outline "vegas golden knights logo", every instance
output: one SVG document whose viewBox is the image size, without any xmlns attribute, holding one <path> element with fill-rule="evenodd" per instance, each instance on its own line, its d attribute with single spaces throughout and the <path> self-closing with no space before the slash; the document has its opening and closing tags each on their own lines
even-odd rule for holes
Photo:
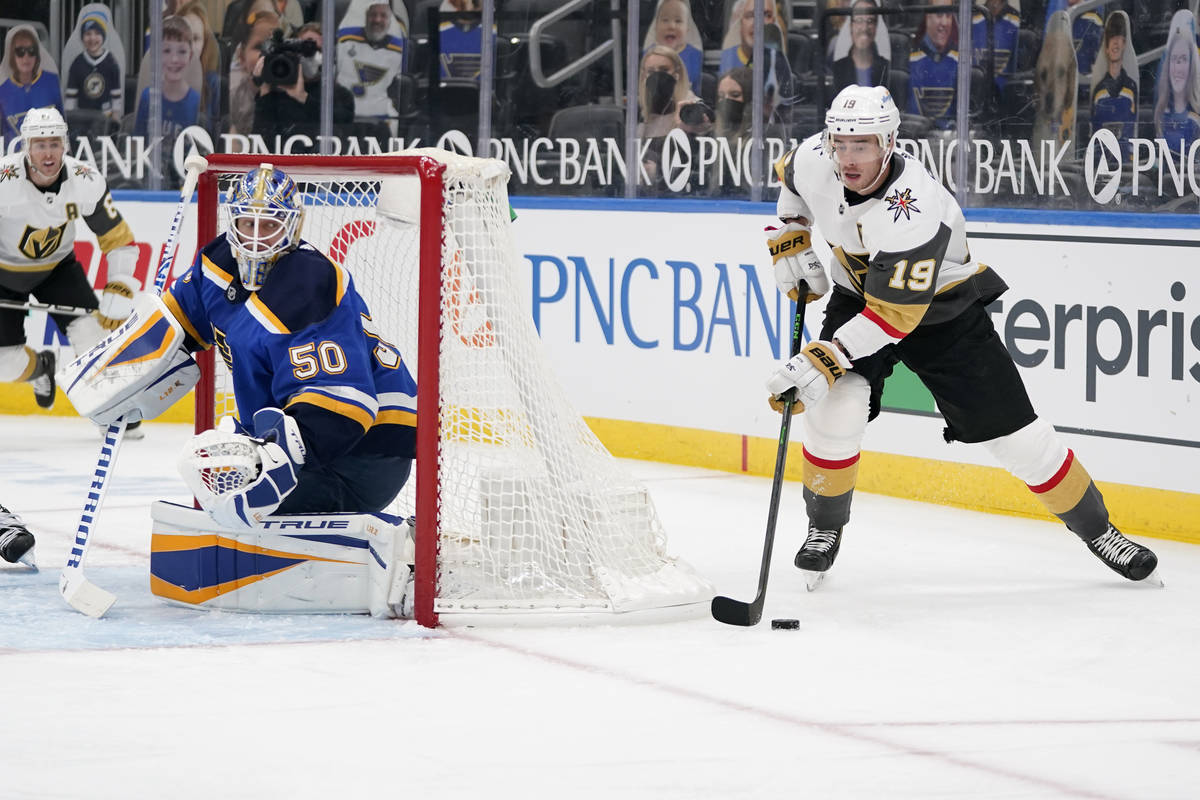
<svg viewBox="0 0 1200 800">
<path fill-rule="evenodd" d="M 62 244 L 64 234 L 68 221 L 59 226 L 39 229 L 27 225 L 22 235 L 18 247 L 21 253 L 31 260 L 40 261 L 50 258 L 59 248 Z"/>
</svg>

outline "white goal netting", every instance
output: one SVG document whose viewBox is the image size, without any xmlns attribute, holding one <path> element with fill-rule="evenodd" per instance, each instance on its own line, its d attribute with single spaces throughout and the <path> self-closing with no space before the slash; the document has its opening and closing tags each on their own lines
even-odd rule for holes
<svg viewBox="0 0 1200 800">
<path fill-rule="evenodd" d="M 281 164 L 301 188 L 306 209 L 301 237 L 346 267 L 369 306 L 381 338 L 397 347 L 419 383 L 424 379 L 417 353 L 436 354 L 437 409 L 418 407 L 418 425 L 439 424 L 435 452 L 419 451 L 413 479 L 389 511 L 418 515 L 419 531 L 436 530 L 435 613 L 627 612 L 709 602 L 713 589 L 685 564 L 667 556 L 664 531 L 647 490 L 599 442 L 555 380 L 523 298 L 529 294 L 511 236 L 506 165 L 496 160 L 468 158 L 433 149 L 403 154 L 432 156 L 444 163 L 440 259 L 425 260 L 440 284 L 440 303 L 419 304 L 421 209 L 438 198 L 422 191 L 416 174 L 381 175 L 372 171 L 370 157 L 355 159 L 365 165 L 331 178 L 321 157 L 312 157 L 313 166 Z M 413 483 L 436 482 L 435 527 L 422 525 L 429 508 L 417 509 Z M 235 412 L 219 365 L 215 392 L 216 416 Z M 239 172 L 222 172 L 217 183 L 221 198 Z"/>
</svg>

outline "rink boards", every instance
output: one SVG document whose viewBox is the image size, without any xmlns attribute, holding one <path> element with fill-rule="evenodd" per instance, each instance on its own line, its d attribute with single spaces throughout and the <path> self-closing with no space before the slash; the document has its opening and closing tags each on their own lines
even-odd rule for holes
<svg viewBox="0 0 1200 800">
<path fill-rule="evenodd" d="M 786 348 L 791 308 L 775 291 L 760 230 L 773 219 L 770 204 L 690 201 L 612 201 L 516 198 L 516 266 L 552 366 L 579 409 L 616 455 L 770 475 L 779 420 L 765 402 L 764 380 Z M 1057 426 L 1101 485 L 1119 523 L 1132 532 L 1200 542 L 1200 276 L 1193 265 L 1199 238 L 1197 227 L 1163 228 L 1163 224 L 1196 225 L 1191 217 L 992 212 L 967 215 L 973 257 L 992 265 L 1011 287 L 991 316 L 1016 360 L 1039 412 Z M 884 412 L 868 431 L 859 485 L 866 490 L 989 510 L 1043 516 L 1020 483 L 993 467 L 981 447 L 943 444 L 942 424 L 927 393 L 906 374 L 889 380 Z M 140 243 L 142 273 L 157 259 L 175 204 L 166 196 L 118 192 L 116 200 Z M 0 409 L 6 413 L 39 413 L 26 386 L 0 385 Z M 77 248 L 94 284 L 104 285 L 101 256 L 83 227 Z M 31 345 L 49 345 L 44 317 L 34 314 L 27 323 Z M 181 238 L 180 269 L 195 250 L 194 223 L 188 223 Z M 807 333 L 816 333 L 821 305 L 809 307 Z M 177 406 L 166 418 L 184 421 L 191 413 Z M 799 458 L 793 456 L 789 477 L 799 478 Z M 52 413 L 74 413 L 62 399 Z"/>
</svg>

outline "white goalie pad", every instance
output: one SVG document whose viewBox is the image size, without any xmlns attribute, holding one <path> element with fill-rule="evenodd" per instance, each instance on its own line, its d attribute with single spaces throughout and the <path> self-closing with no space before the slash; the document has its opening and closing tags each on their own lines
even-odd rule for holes
<svg viewBox="0 0 1200 800">
<path fill-rule="evenodd" d="M 124 416 L 130 421 L 155 418 L 188 392 L 198 380 L 200 371 L 191 355 L 182 349 L 185 335 L 183 329 L 156 295 L 144 294 L 137 297 L 128 319 L 113 332 L 59 371 L 58 382 L 79 414 L 105 426 Z"/>
<path fill-rule="evenodd" d="M 152 504 L 151 592 L 169 603 L 202 609 L 217 609 L 255 613 L 369 613 L 381 617 L 411 616 L 411 525 L 399 517 L 385 514 L 308 514 L 265 517 L 254 531 L 223 529 L 201 510 L 161 501 Z"/>
</svg>

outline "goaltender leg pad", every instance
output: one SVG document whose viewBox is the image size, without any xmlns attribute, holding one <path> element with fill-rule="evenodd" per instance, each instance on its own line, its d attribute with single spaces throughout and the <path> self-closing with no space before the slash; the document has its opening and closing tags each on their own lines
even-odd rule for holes
<svg viewBox="0 0 1200 800">
<path fill-rule="evenodd" d="M 154 418 L 189 391 L 199 378 L 199 369 L 194 360 L 183 348 L 185 333 L 157 295 L 145 294 L 138 297 L 129 318 L 116 330 L 62 369 L 59 383 L 78 412 L 105 426 L 124 415 L 131 421 Z"/>
<path fill-rule="evenodd" d="M 217 609 L 256 613 L 371 613 L 393 617 L 403 604 L 411 550 L 406 547 L 408 525 L 399 517 L 385 514 L 309 514 L 266 517 L 253 532 L 226 530 L 215 524 L 204 511 L 162 501 L 152 504 L 151 592 L 169 603 L 201 609 Z M 398 586 L 394 576 L 403 576 L 405 582 Z"/>
</svg>

